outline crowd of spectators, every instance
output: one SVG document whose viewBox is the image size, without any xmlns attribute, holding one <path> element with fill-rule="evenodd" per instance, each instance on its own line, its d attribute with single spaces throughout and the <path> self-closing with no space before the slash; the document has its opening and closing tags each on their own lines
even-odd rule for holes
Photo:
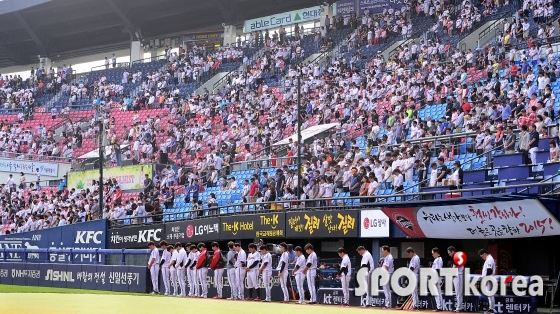
<svg viewBox="0 0 560 314">
<path fill-rule="evenodd" d="M 240 192 L 244 203 L 280 200 L 288 204 L 297 199 L 321 199 L 318 204 L 329 204 L 335 193 L 349 192 L 351 196 L 375 196 L 379 190 L 390 189 L 398 193 L 410 186 L 462 185 L 462 164 L 454 160 L 459 142 L 434 136 L 459 134 L 474 141 L 468 152 L 491 159 L 493 150 L 527 153 L 527 163 L 535 164 L 535 144 L 539 138 L 548 137 L 548 127 L 555 122 L 553 83 L 560 74 L 556 54 L 549 43 L 532 41 L 528 34 L 516 32 L 521 22 L 504 23 L 504 37 L 495 43 L 462 51 L 438 40 L 418 40 L 405 44 L 387 61 L 377 53 L 362 67 L 358 56 L 328 59 L 323 65 L 299 62 L 305 53 L 301 45 L 302 30 L 298 27 L 295 35 L 259 33 L 249 36 L 248 45 L 266 45 L 265 53 L 252 64 L 239 48 L 227 47 L 208 54 L 201 48 L 169 54 L 165 68 L 153 73 L 124 73 L 123 82 L 142 82 L 142 95 L 124 98 L 119 106 L 124 110 L 140 110 L 148 108 L 171 108 L 167 117 L 149 117 L 142 121 L 135 116 L 130 125 L 118 126 L 111 116 L 113 104 L 107 94 L 118 93 L 118 85 L 100 80 L 93 84 L 95 103 L 104 118 L 107 145 L 113 146 L 111 162 L 120 166 L 124 157 L 141 162 L 154 161 L 157 154 L 167 153 L 176 161 L 178 169 L 167 168 L 145 182 L 145 191 L 134 199 L 125 199 L 117 183 L 106 185 L 108 202 L 100 216 L 116 219 L 130 215 L 143 217 L 163 212 L 159 205 L 172 208 L 175 197 L 182 193 L 186 202 L 192 202 L 193 213 L 200 214 L 204 202 L 210 207 L 218 206 L 214 193 L 204 200 L 198 199 L 199 192 L 209 187 Z M 410 17 L 412 9 L 421 15 L 432 17 L 438 28 L 450 35 L 469 31 L 474 22 L 506 3 L 489 1 L 474 5 L 465 0 L 460 11 L 455 11 L 455 6 L 433 1 L 414 3 L 399 10 L 389 8 L 379 17 L 365 16 L 334 19 L 326 28 L 353 28 L 348 40 L 348 49 L 377 45 L 385 36 L 408 35 L 413 28 Z M 233 162 L 269 158 L 276 154 L 273 144 L 297 131 L 297 80 L 301 83 L 302 129 L 316 124 L 337 123 L 334 134 L 303 144 L 299 152 L 297 142 L 292 141 L 286 146 L 288 159 L 278 163 L 276 173 L 265 173 L 257 165 L 251 178 L 240 182 L 230 175 L 228 165 Z M 221 90 L 183 99 L 174 85 L 190 81 L 226 62 L 242 62 L 244 71 L 230 77 L 227 85 Z M 99 132 L 95 116 L 86 130 L 75 129 L 69 124 L 66 147 L 80 146 L 81 138 L 94 138 Z M 535 6 L 527 2 L 524 6 L 524 18 L 530 17 L 541 23 L 550 15 L 542 10 L 550 5 L 546 2 Z M 422 109 L 434 104 L 445 104 L 445 115 L 438 119 L 419 114 Z M 284 77 L 281 89 L 268 87 L 260 77 L 267 72 Z M 301 183 L 293 166 L 298 155 L 303 158 Z M 89 201 L 97 193 L 74 191 L 69 194 Z M 527 39 L 527 47 L 523 48 L 507 40 L 507 36 Z M 329 40 L 325 30 L 314 34 L 315 42 L 323 44 Z M 559 159 L 556 141 L 551 141 L 551 160 Z M 360 136 L 366 143 L 365 150 L 361 150 L 356 140 Z M 550 27 L 539 40 L 555 35 Z M 89 209 L 71 203 L 79 213 Z M 120 144 L 130 144 L 122 152 Z"/>
</svg>

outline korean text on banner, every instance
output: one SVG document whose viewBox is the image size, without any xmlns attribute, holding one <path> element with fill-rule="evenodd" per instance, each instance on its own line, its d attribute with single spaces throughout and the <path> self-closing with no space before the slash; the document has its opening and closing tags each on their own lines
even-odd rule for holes
<svg viewBox="0 0 560 314">
<path fill-rule="evenodd" d="M 122 190 L 138 190 L 143 189 L 143 182 L 146 173 L 152 178 L 152 165 L 134 165 L 132 166 L 116 167 L 104 169 L 104 178 L 116 178 L 118 183 Z M 68 188 L 75 188 L 78 190 L 92 188 L 92 181 L 99 181 L 99 170 L 87 170 L 85 171 L 80 171 L 70 172 L 68 175 Z"/>
<path fill-rule="evenodd" d="M 220 218 L 220 229 L 219 231 L 221 240 L 244 239 L 265 237 L 268 238 L 281 238 L 285 237 L 286 213 L 274 213 L 272 214 L 248 215 L 242 215 Z"/>
<path fill-rule="evenodd" d="M 58 164 L 54 163 L 47 163 L 31 161 L 26 161 L 14 159 L 0 159 L 0 171 L 3 172 L 18 173 L 22 172 L 25 174 L 34 174 L 38 171 L 40 175 L 55 177 L 59 176 L 58 175 Z"/>
<path fill-rule="evenodd" d="M 335 9 L 336 7 L 335 15 L 338 16 L 343 16 L 347 15 L 356 14 L 356 0 L 341 0 L 336 2 Z"/>
<path fill-rule="evenodd" d="M 359 212 L 355 210 L 349 211 L 315 212 L 290 212 L 286 213 L 286 236 L 289 237 L 299 238 L 304 237 L 333 238 L 354 237 L 358 237 L 358 225 L 359 221 L 358 216 Z"/>
<path fill-rule="evenodd" d="M 382 13 L 384 9 L 389 9 L 389 7 L 396 9 L 400 9 L 403 5 L 404 0 L 359 0 L 358 7 L 359 11 L 359 15 L 364 15 L 366 10 L 371 14 L 377 14 Z"/>
<path fill-rule="evenodd" d="M 431 206 L 416 208 L 383 208 L 383 212 L 408 236 L 412 237 L 429 238 L 469 239 L 506 238 L 521 238 L 560 235 L 560 223 L 537 199 L 527 199 L 525 200 L 471 204 L 463 204 L 443 206 Z"/>
</svg>

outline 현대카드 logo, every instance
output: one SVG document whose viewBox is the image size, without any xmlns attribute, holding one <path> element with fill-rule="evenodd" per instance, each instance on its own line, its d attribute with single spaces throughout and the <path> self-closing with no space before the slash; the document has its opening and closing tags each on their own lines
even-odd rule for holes
<svg viewBox="0 0 560 314">
<path fill-rule="evenodd" d="M 362 296 L 367 294 L 366 290 L 369 286 L 371 296 L 379 296 L 379 286 L 390 285 L 391 290 L 399 296 L 406 297 L 411 296 L 417 286 L 419 296 L 438 296 L 440 291 L 437 286 L 441 284 L 440 278 L 444 279 L 441 293 L 446 296 L 454 296 L 453 285 L 453 278 L 459 276 L 459 268 L 464 266 L 467 261 L 467 255 L 462 252 L 456 252 L 453 261 L 456 267 L 435 269 L 429 268 L 419 268 L 417 273 L 406 267 L 398 268 L 391 274 L 383 267 L 379 267 L 368 273 L 368 268 L 360 268 L 356 274 L 356 279 L 359 285 L 354 291 L 356 296 Z M 516 296 L 544 296 L 543 279 L 539 276 L 499 276 L 489 275 L 485 276 L 479 275 L 471 276 L 472 272 L 468 268 L 464 268 L 464 285 L 463 290 L 465 296 L 507 296 L 506 284 L 511 284 L 511 293 Z M 400 278 L 406 278 L 409 284 L 405 286 L 400 284 Z"/>
</svg>

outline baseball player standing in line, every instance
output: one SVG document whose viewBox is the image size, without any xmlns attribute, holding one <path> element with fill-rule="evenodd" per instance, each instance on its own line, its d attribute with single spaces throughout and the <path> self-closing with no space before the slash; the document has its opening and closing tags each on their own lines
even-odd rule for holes
<svg viewBox="0 0 560 314">
<path fill-rule="evenodd" d="M 210 264 L 210 269 L 212 269 L 214 273 L 214 281 L 217 291 L 217 295 L 213 299 L 222 299 L 222 292 L 223 284 L 222 280 L 223 276 L 225 263 L 224 264 L 221 251 L 217 242 L 212 242 L 211 247 L 214 252 L 212 260 Z"/>
<path fill-rule="evenodd" d="M 197 273 L 196 264 L 199 258 L 200 253 L 197 249 L 196 245 L 192 244 L 190 247 L 191 253 L 192 253 L 192 257 L 191 257 L 193 261 L 190 266 L 190 268 L 192 276 L 192 281 L 194 289 L 193 296 L 195 298 L 199 296 L 200 288 L 198 281 Z"/>
<path fill-rule="evenodd" d="M 496 267 L 494 258 L 490 255 L 486 249 L 480 249 L 478 252 L 479 256 L 485 261 L 482 270 L 482 276 L 494 276 L 496 273 Z M 486 313 L 495 313 L 495 296 L 489 296 L 488 299 L 489 304 L 488 309 Z M 487 282 L 486 288 L 489 292 L 493 288 L 491 282 Z"/>
<path fill-rule="evenodd" d="M 393 265 L 394 260 L 391 253 L 390 252 L 390 247 L 386 245 L 385 245 L 383 246 L 382 247 L 382 255 L 384 256 L 383 261 L 382 267 L 384 267 L 387 271 L 389 273 L 389 277 L 394 273 L 394 268 L 394 263 Z M 385 305 L 382 309 L 386 310 L 391 309 L 392 297 L 390 286 L 390 277 L 388 282 L 385 286 L 384 284 L 383 288 L 385 299 Z"/>
<path fill-rule="evenodd" d="M 246 253 L 241 247 L 240 243 L 235 243 L 234 248 L 237 253 L 236 261 L 235 263 L 236 275 L 237 291 L 238 293 L 237 298 L 240 300 L 244 300 L 245 276 L 246 275 L 247 257 Z"/>
<path fill-rule="evenodd" d="M 260 245 L 261 261 L 261 266 L 259 272 L 262 276 L 263 284 L 265 288 L 265 292 L 266 296 L 263 302 L 271 302 L 271 289 L 272 265 L 272 259 L 271 255 L 268 251 L 266 245 Z"/>
<path fill-rule="evenodd" d="M 310 300 L 309 304 L 317 304 L 317 293 L 315 285 L 316 272 L 317 266 L 317 256 L 312 245 L 309 242 L 304 248 L 307 254 L 308 254 L 306 266 L 303 270 L 303 274 L 306 275 L 307 283 L 310 295 Z"/>
<path fill-rule="evenodd" d="M 207 298 L 208 291 L 208 287 L 206 279 L 208 271 L 208 265 L 210 264 L 211 260 L 206 247 L 204 243 L 198 243 L 197 247 L 200 253 L 196 263 L 197 281 L 197 285 L 200 286 L 200 298 Z"/>
<path fill-rule="evenodd" d="M 194 286 L 193 278 L 193 274 L 191 268 L 191 266 L 197 261 L 193 260 L 193 256 L 190 249 L 191 245 L 191 243 L 187 243 L 184 247 L 187 257 L 185 264 L 186 278 L 189 289 L 188 296 L 191 297 L 193 296 Z"/>
<path fill-rule="evenodd" d="M 159 252 L 155 245 L 154 241 L 150 241 L 148 245 L 148 246 L 151 251 L 149 260 L 148 265 L 148 269 L 150 270 L 151 278 L 153 289 L 152 294 L 158 294 L 159 292 L 159 281 L 158 283 L 159 275 L 159 266 L 158 262 L 160 259 Z"/>
<path fill-rule="evenodd" d="M 171 254 L 169 249 L 172 246 L 168 246 L 167 242 L 164 240 L 160 242 L 160 246 L 163 250 L 162 257 L 160 261 L 160 266 L 162 273 L 162 277 L 165 289 L 165 294 L 167 297 L 170 293 L 170 274 L 169 265 L 171 258 Z"/>
<path fill-rule="evenodd" d="M 367 268 L 368 272 L 368 274 L 366 278 L 366 303 L 363 307 L 372 307 L 371 303 L 370 288 L 371 290 L 370 284 L 371 286 L 370 279 L 372 270 L 373 272 L 374 266 L 373 259 L 371 253 L 364 248 L 363 246 L 358 246 L 357 251 L 362 257 L 360 264 L 360 267 L 365 268 Z"/>
<path fill-rule="evenodd" d="M 277 266 L 278 276 L 283 294 L 284 298 L 282 303 L 289 303 L 289 294 L 287 286 L 288 274 L 289 261 L 289 257 L 287 251 L 287 245 L 284 241 L 278 245 L 282 253 Z"/>
<path fill-rule="evenodd" d="M 455 308 L 454 312 L 458 313 L 464 310 L 463 301 L 464 274 L 464 266 L 458 268 L 458 277 L 453 277 L 453 281 L 456 297 L 456 301 Z M 457 251 L 453 245 L 447 248 L 448 254 L 452 260 Z M 457 264 L 456 266 L 452 261 L 453 268 L 457 268 Z"/>
<path fill-rule="evenodd" d="M 230 288 L 231 296 L 227 300 L 233 300 L 237 299 L 238 292 L 237 290 L 238 284 L 236 278 L 236 268 L 234 267 L 235 263 L 235 258 L 236 252 L 234 249 L 234 241 L 230 241 L 228 244 L 228 248 L 229 250 L 227 256 L 227 262 L 226 266 L 227 270 L 228 281 Z"/>
<path fill-rule="evenodd" d="M 177 243 L 176 246 L 179 254 L 177 260 L 176 266 L 177 270 L 177 275 L 180 287 L 181 287 L 181 291 L 180 296 L 182 297 L 186 297 L 186 292 L 185 271 L 185 265 L 187 261 L 187 253 L 180 243 Z M 177 244 L 178 244 L 178 248 L 177 248 Z"/>
<path fill-rule="evenodd" d="M 249 253 L 247 259 L 247 266 L 245 269 L 247 272 L 247 286 L 249 291 L 249 295 L 245 300 L 252 300 L 259 301 L 260 299 L 258 292 L 258 273 L 259 268 L 258 265 L 260 261 L 260 254 L 257 250 L 256 244 L 252 243 L 248 245 Z M 253 291 L 257 290 L 256 296 L 253 300 Z"/>
<path fill-rule="evenodd" d="M 174 250 L 172 246 L 171 247 L 171 260 L 169 266 L 172 288 L 173 286 L 173 296 L 177 296 L 178 294 L 178 278 L 176 268 L 175 266 L 177 262 L 178 254 L 178 250 Z M 177 246 L 177 244 L 174 245 Z"/>
<path fill-rule="evenodd" d="M 415 252 L 413 248 L 409 247 L 410 248 L 407 248 L 405 252 L 410 259 L 409 265 L 408 267 L 415 275 L 418 283 L 418 277 L 420 266 L 420 259 L 418 255 Z M 419 298 L 418 291 L 418 286 L 416 285 L 412 293 L 412 311 L 418 311 Z M 401 308 L 396 308 L 399 309 Z"/>
<path fill-rule="evenodd" d="M 344 298 L 343 302 L 342 307 L 349 307 L 349 287 L 351 276 L 351 263 L 349 258 L 345 251 L 342 247 L 337 250 L 338 255 L 342 258 L 342 263 L 341 261 L 339 272 L 338 270 L 337 277 L 341 279 L 342 290 Z"/>
<path fill-rule="evenodd" d="M 296 254 L 295 267 L 292 272 L 292 274 L 296 280 L 296 284 L 299 296 L 298 304 L 305 304 L 304 300 L 305 296 L 304 286 L 305 276 L 303 273 L 303 270 L 305 266 L 305 259 L 302 248 L 299 246 L 295 246 L 294 250 Z"/>
<path fill-rule="evenodd" d="M 436 247 L 432 249 L 432 255 L 434 259 L 431 268 L 437 271 L 439 276 L 440 269 L 443 267 L 443 261 L 441 257 L 440 258 L 440 253 L 439 248 Z M 437 296 L 434 296 L 436 304 L 436 309 L 433 311 L 438 312 L 444 311 L 443 310 L 443 298 L 441 290 L 441 277 L 438 277 L 438 282 L 436 286 L 438 294 Z"/>
</svg>

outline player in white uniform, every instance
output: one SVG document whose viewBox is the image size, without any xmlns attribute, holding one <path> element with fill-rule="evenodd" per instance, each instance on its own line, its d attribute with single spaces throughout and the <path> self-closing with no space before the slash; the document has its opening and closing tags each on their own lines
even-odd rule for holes
<svg viewBox="0 0 560 314">
<path fill-rule="evenodd" d="M 305 298 L 304 287 L 305 275 L 302 273 L 306 263 L 306 260 L 303 254 L 303 250 L 300 246 L 296 246 L 294 250 L 296 254 L 295 268 L 293 270 L 292 275 L 295 277 L 299 299 L 298 304 L 305 304 L 304 299 Z"/>
<path fill-rule="evenodd" d="M 374 265 L 372 256 L 370 252 L 366 250 L 363 246 L 358 246 L 357 251 L 362 257 L 360 264 L 360 267 L 369 269 L 368 270 L 368 274 L 366 278 L 366 303 L 365 307 L 371 307 L 371 301 L 372 299 L 370 295 L 371 292 L 370 281 L 371 274 L 374 268 Z"/>
<path fill-rule="evenodd" d="M 263 284 L 265 288 L 265 292 L 266 296 L 263 302 L 271 302 L 271 285 L 270 285 L 272 274 L 272 258 L 265 245 L 260 246 L 261 260 L 261 266 L 259 272 L 262 276 Z"/>
<path fill-rule="evenodd" d="M 464 274 L 464 266 L 458 268 L 458 277 L 453 277 L 453 281 L 456 297 L 456 301 L 455 308 L 454 312 L 458 313 L 464 310 L 463 301 Z M 453 257 L 457 251 L 455 247 L 451 246 L 447 248 L 448 255 L 453 259 Z M 457 265 L 453 264 L 453 268 L 457 268 Z"/>
<path fill-rule="evenodd" d="M 227 262 L 226 266 L 227 270 L 228 282 L 229 283 L 231 296 L 227 300 L 233 300 L 237 299 L 238 292 L 237 291 L 237 285 L 238 287 L 236 276 L 236 270 L 234 266 L 235 262 L 235 258 L 236 252 L 234 249 L 234 242 L 229 240 L 228 245 L 229 250 L 227 256 Z"/>
<path fill-rule="evenodd" d="M 351 263 L 349 258 L 345 251 L 342 247 L 337 250 L 338 255 L 343 259 L 340 265 L 340 268 L 337 275 L 341 280 L 342 290 L 344 298 L 342 306 L 345 307 L 349 307 L 349 287 L 351 276 Z"/>
<path fill-rule="evenodd" d="M 413 248 L 409 247 L 405 251 L 409 259 L 410 258 L 411 259 L 408 266 L 410 270 L 414 273 L 418 282 L 418 278 L 420 266 L 420 259 L 418 255 L 415 252 Z M 416 285 L 412 293 L 412 310 L 417 312 L 419 303 L 418 286 Z M 399 309 L 401 308 L 396 308 Z"/>
<path fill-rule="evenodd" d="M 188 242 L 185 246 L 185 250 L 187 251 L 187 261 L 185 264 L 186 278 L 188 285 L 189 289 L 188 296 L 190 297 L 194 297 L 195 287 L 196 286 L 195 275 L 196 272 L 191 268 L 195 265 L 196 265 L 196 260 L 194 260 L 194 255 L 191 248 L 193 244 L 189 243 Z"/>
<path fill-rule="evenodd" d="M 478 252 L 479 256 L 485 261 L 482 270 L 482 276 L 494 276 L 496 273 L 496 267 L 494 258 L 488 252 L 486 249 L 480 249 Z M 488 309 L 486 313 L 495 313 L 495 296 L 489 296 L 488 299 L 489 304 Z M 488 282 L 487 281 L 486 288 L 488 291 L 492 289 L 492 283 Z"/>
<path fill-rule="evenodd" d="M 443 266 L 443 261 L 440 255 L 440 253 L 439 248 L 436 247 L 432 249 L 432 255 L 434 259 L 431 268 L 437 271 L 439 276 L 439 271 Z M 443 298 L 441 288 L 441 277 L 438 277 L 438 282 L 436 286 L 438 294 L 437 296 L 434 296 L 436 304 L 436 309 L 434 310 L 438 312 L 443 311 Z"/>
<path fill-rule="evenodd" d="M 148 269 L 150 270 L 152 285 L 153 289 L 152 294 L 158 294 L 159 292 L 159 281 L 158 283 L 159 275 L 159 265 L 158 261 L 160 260 L 159 252 L 155 245 L 154 241 L 150 241 L 148 245 L 149 249 L 151 250 L 150 257 L 148 263 Z"/>
<path fill-rule="evenodd" d="M 179 247 L 178 249 L 176 244 L 176 248 L 178 251 L 178 257 L 175 265 L 177 272 L 177 276 L 180 288 L 181 288 L 181 292 L 180 292 L 179 296 L 184 297 L 186 296 L 186 292 L 185 271 L 185 264 L 187 261 L 187 254 L 185 250 L 179 242 Z"/>
<path fill-rule="evenodd" d="M 277 268 L 278 272 L 278 276 L 283 294 L 283 299 L 282 303 L 289 303 L 289 294 L 287 286 L 288 275 L 289 259 L 287 249 L 287 245 L 284 241 L 278 245 L 282 253 L 278 262 Z"/>
<path fill-rule="evenodd" d="M 304 248 L 308 256 L 305 268 L 304 268 L 303 272 L 307 279 L 307 283 L 310 295 L 310 300 L 309 304 L 317 304 L 317 291 L 315 286 L 317 263 L 317 256 L 312 245 L 309 242 Z"/>
<path fill-rule="evenodd" d="M 162 273 L 162 277 L 165 289 L 165 294 L 166 296 L 170 294 L 170 273 L 169 264 L 171 260 L 171 255 L 170 251 L 171 246 L 168 246 L 167 242 L 165 240 L 160 242 L 160 246 L 163 250 L 162 257 L 160 261 L 160 266 Z"/>
<path fill-rule="evenodd" d="M 200 255 L 200 253 L 197 249 L 196 245 L 192 244 L 190 247 L 191 253 L 191 257 L 192 261 L 189 267 L 190 271 L 191 271 L 192 281 L 192 297 L 199 297 L 200 287 L 198 283 L 196 265 Z"/>
<path fill-rule="evenodd" d="M 245 269 L 247 273 L 247 286 L 249 291 L 249 295 L 245 300 L 251 300 L 260 301 L 258 286 L 259 287 L 258 281 L 259 267 L 258 267 L 260 260 L 260 254 L 257 250 L 256 244 L 252 243 L 248 245 L 249 252 L 247 259 L 247 263 Z M 253 293 L 256 289 L 256 297 L 253 299 Z"/>
<path fill-rule="evenodd" d="M 385 245 L 383 246 L 382 247 L 382 254 L 384 257 L 382 267 L 384 267 L 387 271 L 389 274 L 390 278 L 394 271 L 394 260 L 391 253 L 390 252 L 390 247 L 386 245 Z M 389 282 L 385 285 L 383 287 L 384 294 L 385 300 L 385 306 L 381 309 L 383 309 L 387 310 L 392 308 L 391 301 L 392 301 L 391 294 L 390 283 L 390 279 L 389 277 Z"/>
<path fill-rule="evenodd" d="M 168 267 L 169 267 L 171 280 L 171 284 L 173 288 L 173 296 L 177 296 L 178 294 L 178 281 L 177 272 L 175 266 L 177 262 L 178 254 L 178 250 L 174 249 L 172 249 L 171 254 L 171 261 Z M 181 246 L 181 244 L 176 242 L 175 247 L 177 247 L 177 245 Z"/>
<path fill-rule="evenodd" d="M 242 301 L 244 298 L 245 279 L 246 271 L 245 267 L 247 266 L 247 256 L 245 251 L 241 247 L 240 243 L 235 243 L 234 248 L 237 253 L 236 261 L 234 265 L 235 266 L 237 285 L 237 291 L 238 293 L 237 298 Z"/>
</svg>

